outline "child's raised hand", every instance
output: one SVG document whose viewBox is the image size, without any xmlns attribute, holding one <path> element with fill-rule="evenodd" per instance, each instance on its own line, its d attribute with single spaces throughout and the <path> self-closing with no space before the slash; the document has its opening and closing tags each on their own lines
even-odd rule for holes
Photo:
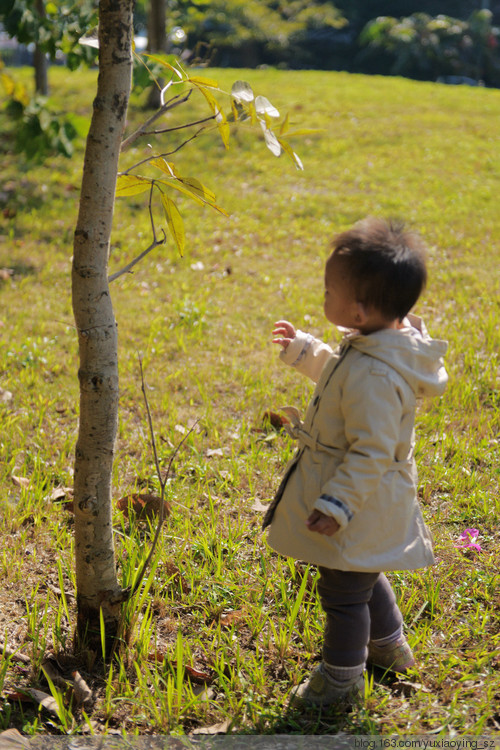
<svg viewBox="0 0 500 750">
<path fill-rule="evenodd" d="M 296 331 L 293 325 L 287 321 L 281 320 L 274 324 L 273 335 L 273 343 L 280 344 L 285 350 L 290 343 L 296 337 Z"/>
<path fill-rule="evenodd" d="M 306 524 L 311 531 L 330 536 L 332 536 L 340 527 L 337 521 L 333 518 L 322 513 L 318 510 L 314 509 L 306 521 Z"/>
</svg>

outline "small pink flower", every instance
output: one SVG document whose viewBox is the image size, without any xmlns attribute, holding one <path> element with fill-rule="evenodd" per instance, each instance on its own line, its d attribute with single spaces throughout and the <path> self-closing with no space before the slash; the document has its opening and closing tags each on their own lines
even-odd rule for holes
<svg viewBox="0 0 500 750">
<path fill-rule="evenodd" d="M 459 537 L 457 542 L 455 542 L 454 546 L 459 549 L 465 550 L 470 549 L 480 552 L 482 549 L 480 545 L 477 541 L 480 533 L 478 529 L 468 528 L 470 529 L 465 529 Z"/>
</svg>

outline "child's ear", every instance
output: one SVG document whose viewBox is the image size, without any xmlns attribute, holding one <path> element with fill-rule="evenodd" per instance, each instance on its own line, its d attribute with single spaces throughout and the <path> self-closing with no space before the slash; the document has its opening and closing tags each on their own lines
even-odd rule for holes
<svg viewBox="0 0 500 750">
<path fill-rule="evenodd" d="M 368 312 L 364 304 L 360 302 L 356 302 L 355 317 L 355 321 L 358 327 L 362 328 L 367 323 L 368 317 Z"/>
</svg>

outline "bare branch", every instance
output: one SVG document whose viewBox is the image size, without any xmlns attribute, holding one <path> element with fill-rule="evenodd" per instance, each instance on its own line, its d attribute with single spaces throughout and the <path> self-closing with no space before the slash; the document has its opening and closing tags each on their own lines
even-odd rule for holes
<svg viewBox="0 0 500 750">
<path fill-rule="evenodd" d="M 119 271 L 113 274 L 108 277 L 108 283 L 110 283 L 126 273 L 130 272 L 133 267 L 141 260 L 152 250 L 156 247 L 165 243 L 166 241 L 166 234 L 162 228 L 163 240 L 154 240 L 149 247 L 144 250 L 141 254 Z"/>
<path fill-rule="evenodd" d="M 205 118 L 192 122 L 186 124 L 173 127 L 156 130 L 143 132 L 143 135 L 156 135 L 164 133 L 177 131 L 198 125 L 215 119 L 216 115 L 212 115 Z"/>
<path fill-rule="evenodd" d="M 154 186 L 154 182 L 152 182 L 149 197 L 149 211 L 153 237 L 153 241 L 149 247 L 147 248 L 138 256 L 120 271 L 116 272 L 108 277 L 108 283 L 110 283 L 122 275 L 131 271 L 134 266 L 152 250 L 156 247 L 165 243 L 166 241 L 166 235 L 164 230 L 162 228 L 163 240 L 158 240 L 157 237 L 152 210 L 152 197 Z"/>
<path fill-rule="evenodd" d="M 141 388 L 145 403 L 156 469 L 161 491 L 160 496 L 160 506 L 158 523 L 150 551 L 146 560 L 129 594 L 127 590 L 128 597 L 132 597 L 138 590 L 153 557 L 164 520 L 164 506 L 165 490 L 173 461 L 181 448 L 200 420 L 196 421 L 177 446 L 170 458 L 165 476 L 162 478 L 151 414 L 146 392 L 142 362 L 139 354 L 139 362 L 141 377 Z"/>
<path fill-rule="evenodd" d="M 172 155 L 180 150 L 192 140 L 199 136 L 206 128 L 205 127 L 201 127 L 190 137 L 184 141 L 178 146 L 171 151 L 162 153 L 158 155 L 148 157 L 138 162 L 130 167 L 126 170 L 121 173 L 125 175 L 131 172 L 144 164 L 150 162 L 154 158 L 163 158 Z"/>
<path fill-rule="evenodd" d="M 166 152 L 153 156 L 148 157 L 133 165 L 120 174 L 129 174 L 133 170 L 145 163 L 150 162 L 152 158 L 163 158 L 172 155 L 180 150 L 191 141 L 197 137 L 207 128 L 201 127 L 198 131 L 175 148 L 170 151 Z"/>
<path fill-rule="evenodd" d="M 160 117 L 170 110 L 187 101 L 191 95 L 192 89 L 187 94 L 181 97 L 180 94 L 168 101 L 139 128 L 122 142 L 120 149 L 121 153 L 129 147 L 140 137 L 147 134 L 145 131 L 149 127 Z"/>
</svg>

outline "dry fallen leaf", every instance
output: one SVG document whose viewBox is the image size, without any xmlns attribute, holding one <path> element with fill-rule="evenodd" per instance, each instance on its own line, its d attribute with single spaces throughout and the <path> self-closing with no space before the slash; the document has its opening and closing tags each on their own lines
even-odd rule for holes
<svg viewBox="0 0 500 750">
<path fill-rule="evenodd" d="M 0 402 L 6 403 L 10 403 L 13 399 L 13 395 L 10 391 L 0 388 Z"/>
<path fill-rule="evenodd" d="M 258 512 L 267 512 L 269 506 L 267 503 L 266 505 L 262 504 L 260 500 L 257 498 L 254 503 L 251 507 L 251 510 Z"/>
<path fill-rule="evenodd" d="M 218 448 L 214 449 L 207 449 L 206 454 L 207 457 L 223 457 L 224 453 L 222 449 Z"/>
<path fill-rule="evenodd" d="M 60 719 L 59 708 L 57 702 L 52 696 L 42 691 L 32 688 L 17 688 L 15 692 L 8 696 L 10 698 L 19 700 L 24 703 L 27 699 L 31 699 L 42 706 L 52 714 L 58 716 Z"/>
<path fill-rule="evenodd" d="M 409 697 L 416 692 L 420 692 L 431 693 L 432 691 L 421 683 L 411 682 L 407 680 L 396 680 L 391 685 L 391 689 L 395 692 L 404 696 L 405 697 Z"/>
<path fill-rule="evenodd" d="M 26 655 L 21 653 L 17 650 L 10 647 L 0 641 L 0 658 L 4 655 L 12 659 L 26 664 L 30 663 L 30 658 Z"/>
<path fill-rule="evenodd" d="M 182 574 L 177 565 L 171 561 L 166 561 L 164 567 L 166 576 L 174 578 L 175 581 L 179 583 L 182 593 L 189 593 L 191 590 L 191 588 L 185 577 Z"/>
<path fill-rule="evenodd" d="M 192 690 L 193 694 L 202 702 L 208 702 L 214 699 L 216 694 L 214 688 L 209 688 L 205 685 L 193 685 Z"/>
<path fill-rule="evenodd" d="M 226 613 L 222 613 L 220 616 L 220 622 L 222 627 L 229 627 L 240 624 L 243 620 L 244 614 L 242 610 L 236 610 Z"/>
<path fill-rule="evenodd" d="M 140 494 L 133 494 L 123 497 L 117 501 L 116 506 L 128 519 L 130 514 L 135 515 L 136 520 L 144 520 L 148 519 L 152 520 L 159 516 L 161 505 L 161 498 L 157 496 L 146 493 Z M 171 509 L 168 502 L 164 500 L 164 519 L 170 514 Z"/>
<path fill-rule="evenodd" d="M 185 677 L 187 677 L 194 683 L 201 685 L 207 685 L 212 684 L 214 677 L 209 674 L 196 669 L 188 665 L 184 665 Z M 177 662 L 174 660 L 169 660 L 166 653 L 157 651 L 149 653 L 148 657 L 148 661 L 161 664 L 168 660 L 174 670 L 177 668 Z"/>
<path fill-rule="evenodd" d="M 53 489 L 49 497 L 49 499 L 55 502 L 62 500 L 68 496 L 73 497 L 73 488 L 69 487 L 59 487 Z"/>
<path fill-rule="evenodd" d="M 185 669 L 186 675 L 194 682 L 198 684 L 203 685 L 211 684 L 213 681 L 213 676 L 195 669 L 186 664 Z"/>
<path fill-rule="evenodd" d="M 207 727 L 203 727 L 193 730 L 191 734 L 196 735 L 201 735 L 206 734 L 210 735 L 223 734 L 227 734 L 232 722 L 228 719 L 223 722 Z"/>
<path fill-rule="evenodd" d="M 22 488 L 28 488 L 31 480 L 25 477 L 20 477 L 13 475 L 12 476 L 12 480 L 15 485 Z"/>
<path fill-rule="evenodd" d="M 263 416 L 263 428 L 266 432 L 270 427 L 275 430 L 279 431 L 283 428 L 285 424 L 289 423 L 289 420 L 284 416 L 272 411 L 266 411 Z"/>
<path fill-rule="evenodd" d="M 92 701 L 93 695 L 92 691 L 78 671 L 74 671 L 72 674 L 73 684 L 73 688 L 76 704 L 79 706 L 83 705 L 85 707 Z"/>
<path fill-rule="evenodd" d="M 52 682 L 55 686 L 64 690 L 68 689 L 68 684 L 62 675 L 57 666 L 57 662 L 54 660 L 49 658 L 45 658 L 42 662 L 41 666 L 44 673 Z"/>
</svg>

